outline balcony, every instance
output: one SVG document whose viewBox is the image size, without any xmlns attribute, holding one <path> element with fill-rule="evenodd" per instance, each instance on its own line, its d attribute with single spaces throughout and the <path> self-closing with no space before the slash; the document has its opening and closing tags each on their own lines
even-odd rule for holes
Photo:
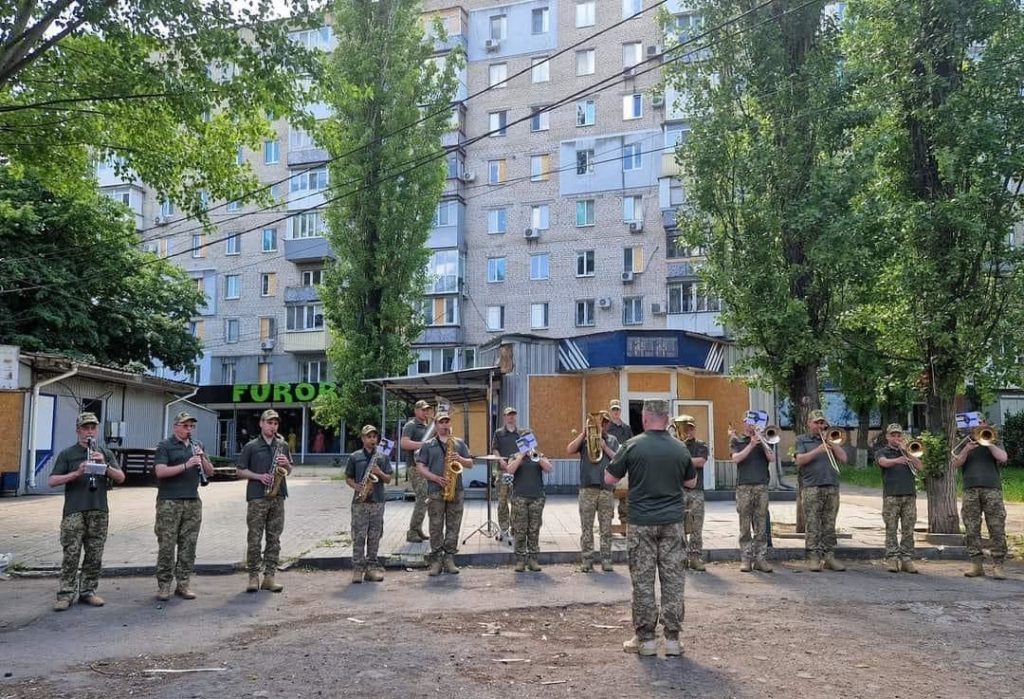
<svg viewBox="0 0 1024 699">
<path fill-rule="evenodd" d="M 676 177 L 680 174 L 680 169 L 676 159 L 676 155 L 674 151 L 663 153 L 661 157 L 661 164 L 659 177 Z"/>
<path fill-rule="evenodd" d="M 669 329 L 680 330 L 706 335 L 712 337 L 723 337 L 727 335 L 725 327 L 721 323 L 719 312 L 704 311 L 700 312 L 671 313 L 667 315 L 666 327 Z"/>
<path fill-rule="evenodd" d="M 325 352 L 329 343 L 329 338 L 326 330 L 317 330 L 315 331 L 289 331 L 278 334 L 280 345 L 284 352 L 295 353 L 306 353 Z"/>
<path fill-rule="evenodd" d="M 287 154 L 287 165 L 290 167 L 300 166 L 324 162 L 329 159 L 329 154 L 325 149 L 319 148 L 304 148 L 299 150 L 289 150 Z"/>
<path fill-rule="evenodd" d="M 326 238 L 320 237 L 311 237 L 309 238 L 285 239 L 285 257 L 288 261 L 297 263 L 304 262 L 321 261 L 326 258 L 335 259 Z"/>
<path fill-rule="evenodd" d="M 462 47 L 464 53 L 468 44 L 466 35 L 462 34 L 450 34 L 445 41 L 435 38 L 434 41 L 434 52 L 439 53 L 450 52 L 457 46 Z"/>
<path fill-rule="evenodd" d="M 284 288 L 284 302 L 287 304 L 295 304 L 318 303 L 320 299 L 317 288 L 312 286 L 290 286 Z"/>
<path fill-rule="evenodd" d="M 463 329 L 459 326 L 431 326 L 426 328 L 413 344 L 417 346 L 436 345 L 463 345 L 464 337 Z"/>
</svg>

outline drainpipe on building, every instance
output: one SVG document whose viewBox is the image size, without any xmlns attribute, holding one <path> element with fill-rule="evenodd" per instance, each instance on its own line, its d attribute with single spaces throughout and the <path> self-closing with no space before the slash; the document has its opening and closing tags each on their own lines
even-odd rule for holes
<svg viewBox="0 0 1024 699">
<path fill-rule="evenodd" d="M 180 397 L 165 404 L 163 418 L 163 423 L 164 431 L 163 438 L 165 439 L 169 437 L 170 431 L 168 424 L 170 406 L 181 401 L 186 401 L 198 393 L 199 387 L 197 387 L 188 394 Z"/>
<path fill-rule="evenodd" d="M 37 448 L 35 436 L 36 432 L 38 402 L 42 388 L 75 375 L 79 370 L 79 365 L 73 363 L 71 371 L 37 383 L 33 385 L 31 406 L 29 416 L 29 455 L 26 476 L 21 488 L 23 495 L 30 488 L 34 490 L 36 486 L 35 471 L 35 465 Z"/>
</svg>

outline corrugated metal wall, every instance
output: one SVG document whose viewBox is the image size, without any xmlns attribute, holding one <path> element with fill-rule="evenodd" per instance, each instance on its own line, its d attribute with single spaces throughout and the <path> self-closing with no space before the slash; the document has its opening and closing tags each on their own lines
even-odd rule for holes
<svg viewBox="0 0 1024 699">
<path fill-rule="evenodd" d="M 557 348 L 557 341 L 534 340 L 529 342 L 510 340 L 507 344 L 512 346 L 514 368 L 513 373 L 502 375 L 499 413 L 507 405 L 515 406 L 518 412 L 519 424 L 530 426 L 529 406 L 528 377 L 532 374 L 556 374 L 558 369 Z M 499 354 L 498 347 L 480 354 L 478 361 L 481 366 L 493 366 L 498 364 Z"/>
</svg>

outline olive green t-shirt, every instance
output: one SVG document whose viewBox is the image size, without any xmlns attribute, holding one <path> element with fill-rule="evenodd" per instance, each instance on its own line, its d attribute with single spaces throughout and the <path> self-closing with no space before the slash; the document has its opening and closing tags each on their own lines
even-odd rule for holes
<svg viewBox="0 0 1024 699">
<path fill-rule="evenodd" d="M 697 458 L 707 459 L 709 455 L 709 449 L 706 443 L 695 438 L 692 438 L 683 442 L 686 447 L 692 459 Z M 692 490 L 700 491 L 704 491 L 703 480 L 703 473 L 704 467 L 695 468 L 697 475 L 697 483 Z"/>
<path fill-rule="evenodd" d="M 911 466 L 904 464 L 900 464 L 886 468 L 880 466 L 883 478 L 883 496 L 895 496 L 916 495 L 916 490 L 914 473 Z M 875 455 L 876 464 L 880 458 L 893 459 L 899 459 L 904 456 L 903 452 L 899 449 L 887 445 L 877 451 Z"/>
<path fill-rule="evenodd" d="M 247 442 L 243 448 L 238 459 L 238 465 L 242 468 L 257 474 L 272 473 L 275 455 L 279 448 L 283 455 L 291 459 L 290 451 L 287 442 L 279 436 L 269 442 L 261 435 Z M 262 482 L 250 479 L 247 484 L 246 501 L 256 500 L 265 498 L 267 487 Z M 279 497 L 288 497 L 287 480 L 281 482 Z"/>
<path fill-rule="evenodd" d="M 351 478 L 358 484 L 362 483 L 368 472 L 375 463 L 381 471 L 388 475 L 392 474 L 392 467 L 388 457 L 375 450 L 368 453 L 365 449 L 361 448 L 351 453 L 346 466 L 346 478 Z M 386 494 L 384 480 L 379 480 L 371 489 L 366 499 L 361 502 L 370 503 L 384 503 Z M 359 491 L 353 491 L 353 504 L 360 502 L 359 497 Z"/>
<path fill-rule="evenodd" d="M 666 430 L 649 430 L 627 441 L 615 456 L 607 470 L 615 478 L 629 477 L 629 524 L 646 525 L 672 524 L 682 522 L 684 514 L 683 483 L 695 477 L 696 473 L 685 445 L 673 437 Z"/>
<path fill-rule="evenodd" d="M 803 487 L 831 486 L 839 486 L 838 474 L 832 466 L 828 454 L 821 452 L 811 461 L 798 469 Z M 800 434 L 796 439 L 796 454 L 810 453 L 822 444 L 822 439 L 810 433 Z"/>
<path fill-rule="evenodd" d="M 420 442 L 427 432 L 429 428 L 427 424 L 419 422 L 414 418 L 407 421 L 403 427 L 402 433 L 401 437 L 407 437 L 413 441 Z M 415 467 L 415 457 L 416 449 L 410 449 L 406 451 L 406 460 L 407 468 L 411 470 Z"/>
<path fill-rule="evenodd" d="M 963 485 L 964 489 L 979 487 L 1001 489 L 1002 485 L 998 464 L 989 449 L 983 446 L 978 446 L 969 453 L 962 467 Z"/>
<path fill-rule="evenodd" d="M 599 488 L 613 491 L 614 486 L 606 484 L 604 480 L 604 472 L 610 463 L 608 455 L 602 449 L 601 458 L 596 464 L 591 462 L 587 453 L 586 439 L 582 439 L 576 451 L 580 456 L 579 463 L 579 488 Z M 620 448 L 617 439 L 608 432 L 601 437 L 612 451 L 616 451 Z"/>
<path fill-rule="evenodd" d="M 90 477 L 85 474 L 64 485 L 65 501 L 64 499 L 63 515 L 94 510 L 108 512 L 107 495 L 107 478 L 103 476 L 95 476 L 96 490 L 92 491 L 89 488 Z M 88 450 L 78 443 L 61 451 L 57 457 L 51 475 L 66 475 L 75 471 L 81 462 L 86 460 Z M 117 462 L 112 452 L 106 448 L 97 446 L 96 450 L 103 452 L 108 467 L 117 468 Z"/>
<path fill-rule="evenodd" d="M 158 479 L 158 500 L 193 499 L 198 499 L 199 475 L 197 468 L 187 468 L 182 473 L 170 478 Z M 193 456 L 193 451 L 190 443 L 182 442 L 173 436 L 158 443 L 154 459 L 154 464 L 164 464 L 168 466 L 178 466 L 183 464 Z M 199 443 L 194 444 L 201 447 Z"/>
<path fill-rule="evenodd" d="M 763 449 L 758 446 L 751 450 L 747 457 L 737 464 L 737 485 L 766 485 L 770 483 L 769 461 Z M 751 443 L 751 438 L 745 435 L 733 438 L 730 443 L 731 454 L 736 454 L 744 450 Z"/>
<path fill-rule="evenodd" d="M 422 463 L 426 465 L 427 469 L 437 476 L 445 476 L 445 455 L 447 440 L 442 442 L 439 437 L 434 437 L 423 445 L 416 453 L 415 457 L 416 463 Z M 455 450 L 458 455 L 466 458 L 470 456 L 468 448 L 465 443 L 460 439 L 449 436 L 448 439 L 455 439 Z M 435 494 L 441 491 L 441 487 L 434 482 L 428 481 L 428 494 Z M 461 472 L 457 477 L 456 492 L 463 490 L 463 481 Z"/>
</svg>

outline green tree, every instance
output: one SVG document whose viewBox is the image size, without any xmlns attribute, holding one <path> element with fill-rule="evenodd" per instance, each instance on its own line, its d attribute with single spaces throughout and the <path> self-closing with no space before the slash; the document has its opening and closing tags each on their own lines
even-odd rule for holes
<svg viewBox="0 0 1024 699">
<path fill-rule="evenodd" d="M 332 156 L 345 154 L 331 163 L 330 178 L 333 183 L 358 183 L 358 193 L 336 197 L 328 209 L 328 238 L 336 259 L 327 269 L 322 294 L 332 339 L 328 354 L 338 386 L 334 398 L 317 405 L 317 419 L 324 424 L 346 418 L 352 425 L 379 418 L 379 396 L 365 391 L 362 379 L 404 373 L 412 360 L 410 345 L 422 331 L 422 301 L 429 253 L 426 243 L 445 178 L 446 164 L 442 157 L 414 168 L 410 164 L 441 153 L 440 138 L 450 127 L 450 107 L 456 88 L 455 70 L 462 57 L 455 52 L 446 62 L 433 61 L 433 40 L 424 37 L 419 3 L 413 0 L 336 0 L 332 9 L 339 42 L 326 72 L 324 97 L 334 113 L 321 128 L 320 139 Z"/>
<path fill-rule="evenodd" d="M 152 368 L 155 360 L 174 370 L 190 369 L 202 346 L 186 326 L 205 300 L 185 273 L 167 261 L 141 251 L 133 219 L 124 207 L 93 191 L 73 197 L 55 192 L 36 180 L 11 175 L 9 166 L 0 168 L 0 239 L 3 251 L 0 260 L 0 344 L 14 344 L 30 351 L 58 352 L 120 366 L 133 363 Z"/>
<path fill-rule="evenodd" d="M 1019 3 L 1006 0 L 985 3 L 930 0 L 868 0 L 850 4 L 851 20 L 845 43 L 849 69 L 858 83 L 858 101 L 873 112 L 872 124 L 857 135 L 857 149 L 873 156 L 866 192 L 889 236 L 888 255 L 880 264 L 880 281 L 890 293 L 874 305 L 894 321 L 881 324 L 880 347 L 886 351 L 915 357 L 920 368 L 928 431 L 953 443 L 954 403 L 969 378 L 982 395 L 1013 378 L 1022 317 L 1021 295 L 1024 290 L 1020 251 L 1010 245 L 1010 234 L 1021 219 L 1021 184 L 1024 179 L 1024 102 L 1021 98 L 1021 71 L 1024 64 L 1024 12 Z M 929 530 L 935 532 L 959 532 L 954 475 L 948 462 L 944 474 L 927 479 Z"/>
<path fill-rule="evenodd" d="M 122 176 L 139 178 L 185 210 L 203 216 L 202 190 L 216 199 L 233 199 L 260 186 L 255 174 L 235 161 L 239 147 L 256 147 L 270 135 L 268 113 L 299 119 L 305 90 L 302 76 L 314 73 L 314 57 L 288 38 L 288 25 L 272 20 L 272 1 L 258 0 L 237 9 L 235 3 L 219 1 L 198 3 L 187 0 L 129 0 L 125 3 L 53 0 L 5 1 L 0 28 L 0 150 L 9 162 L 64 190 L 92 188 L 91 179 L 79 177 L 95 157 L 111 157 Z M 293 0 L 291 26 L 302 26 L 311 21 L 301 0 Z"/>
</svg>

